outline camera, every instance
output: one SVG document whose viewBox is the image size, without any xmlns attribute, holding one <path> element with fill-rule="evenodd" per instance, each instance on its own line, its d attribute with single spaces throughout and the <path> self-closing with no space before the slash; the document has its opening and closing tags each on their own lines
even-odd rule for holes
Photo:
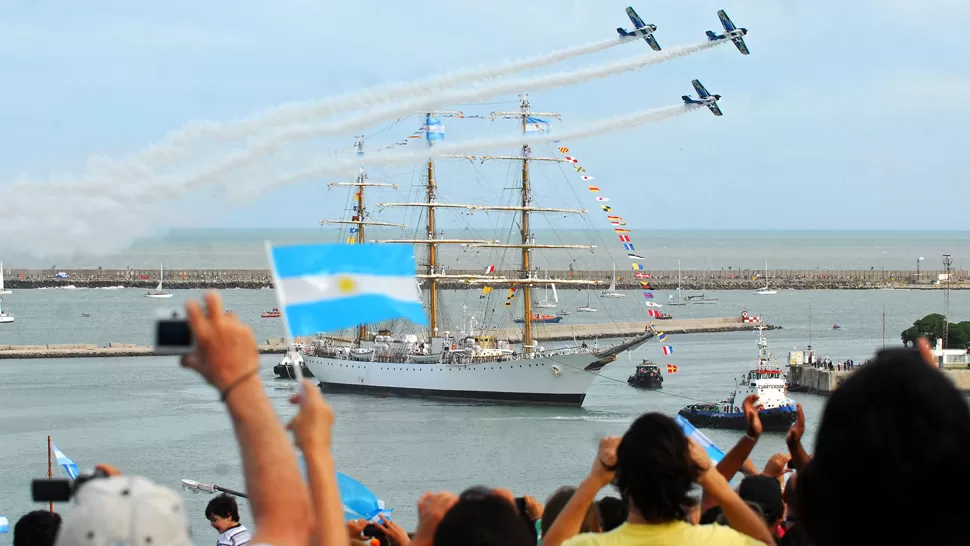
<svg viewBox="0 0 970 546">
<path fill-rule="evenodd" d="M 191 353 L 195 350 L 195 342 L 193 334 L 186 318 L 178 309 L 169 311 L 162 311 L 159 315 L 155 325 L 155 336 L 154 353 L 161 355 L 183 355 Z"/>
<path fill-rule="evenodd" d="M 48 479 L 32 480 L 32 496 L 34 502 L 66 502 L 70 500 L 85 483 L 92 479 L 108 477 L 108 474 L 104 470 L 98 469 L 90 473 L 79 475 L 75 480 L 65 479 Z"/>
</svg>

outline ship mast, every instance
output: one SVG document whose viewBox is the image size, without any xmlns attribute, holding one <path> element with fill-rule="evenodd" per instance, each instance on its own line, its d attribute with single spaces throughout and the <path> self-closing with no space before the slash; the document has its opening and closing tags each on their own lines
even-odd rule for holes
<svg viewBox="0 0 970 546">
<path fill-rule="evenodd" d="M 406 230 L 406 225 L 381 222 L 368 221 L 365 205 L 364 192 L 365 187 L 388 187 L 397 188 L 397 184 L 370 182 L 362 166 L 354 182 L 332 182 L 328 184 L 328 188 L 339 187 L 355 187 L 352 220 L 321 220 L 319 224 L 349 224 L 355 226 L 355 237 L 350 239 L 348 243 L 364 244 L 365 226 L 382 226 L 399 227 Z M 358 156 L 362 156 L 364 146 L 363 135 L 356 136 L 355 147 Z M 366 339 L 366 325 L 362 324 L 358 326 L 357 341 L 358 345 Z"/>
</svg>

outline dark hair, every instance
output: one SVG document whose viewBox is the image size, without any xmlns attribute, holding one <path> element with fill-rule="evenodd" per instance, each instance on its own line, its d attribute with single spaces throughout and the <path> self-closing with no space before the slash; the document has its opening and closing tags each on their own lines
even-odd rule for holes
<svg viewBox="0 0 970 546">
<path fill-rule="evenodd" d="M 798 520 L 797 489 L 797 474 L 792 474 L 787 481 L 783 493 L 783 499 L 787 508 L 786 513 L 786 520 L 790 522 L 794 522 Z"/>
<path fill-rule="evenodd" d="M 796 490 L 799 521 L 815 543 L 829 546 L 896 543 L 953 544 L 966 542 L 965 517 L 970 507 L 966 492 L 970 486 L 970 475 L 960 470 L 970 447 L 970 407 L 953 383 L 939 370 L 929 366 L 915 349 L 891 349 L 878 352 L 875 360 L 855 371 L 831 396 L 824 410 L 817 434 L 814 458 L 799 473 Z M 886 506 L 905 517 L 886 522 Z"/>
<path fill-rule="evenodd" d="M 626 521 L 628 509 L 626 504 L 622 499 L 610 496 L 607 496 L 596 502 L 601 522 L 603 532 L 608 532 L 620 526 Z"/>
<path fill-rule="evenodd" d="M 547 500 L 543 509 L 543 513 L 541 521 L 541 534 L 545 536 L 559 515 L 568 503 L 575 493 L 576 488 L 571 486 L 563 486 L 556 490 Z M 588 509 L 581 527 L 580 533 L 600 532 L 602 526 L 597 506 L 594 502 Z"/>
<path fill-rule="evenodd" d="M 389 546 L 389 539 L 381 528 L 374 524 L 368 524 L 362 531 L 362 535 L 371 539 L 377 539 L 380 546 Z"/>
<path fill-rule="evenodd" d="M 233 497 L 226 494 L 222 494 L 209 501 L 205 510 L 205 516 L 207 520 L 213 515 L 230 519 L 236 522 L 240 521 L 237 502 Z"/>
<path fill-rule="evenodd" d="M 624 435 L 617 449 L 616 475 L 614 482 L 627 504 L 635 508 L 647 522 L 660 523 L 685 519 L 684 507 L 695 503 L 687 494 L 698 475 L 698 470 L 690 459 L 688 442 L 681 429 L 671 417 L 658 413 L 647 413 L 638 418 Z"/>
<path fill-rule="evenodd" d="M 13 546 L 53 546 L 62 521 L 61 516 L 57 513 L 44 510 L 38 510 L 27 513 L 18 520 L 14 527 Z"/>
<path fill-rule="evenodd" d="M 477 498 L 461 498 L 443 517 L 434 533 L 433 546 L 535 546 L 535 540 L 513 505 L 501 497 L 491 495 Z"/>
</svg>

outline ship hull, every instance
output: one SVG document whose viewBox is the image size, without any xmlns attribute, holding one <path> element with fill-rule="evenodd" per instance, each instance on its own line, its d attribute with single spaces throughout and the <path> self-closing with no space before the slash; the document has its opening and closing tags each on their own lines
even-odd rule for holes
<svg viewBox="0 0 970 546">
<path fill-rule="evenodd" d="M 588 389 L 600 368 L 596 364 L 588 371 L 584 370 L 598 359 L 589 352 L 539 358 L 468 364 L 451 364 L 355 361 L 313 356 L 305 358 L 305 362 L 318 380 L 322 391 L 329 393 L 351 393 L 459 400 L 471 400 L 531 405 L 582 406 Z"/>
<path fill-rule="evenodd" d="M 684 407 L 679 413 L 696 427 L 703 428 L 743 430 L 747 429 L 747 422 L 742 412 L 726 413 L 710 410 L 698 405 Z M 786 432 L 795 421 L 797 416 L 796 405 L 760 410 L 759 415 L 764 431 L 773 432 Z"/>
</svg>

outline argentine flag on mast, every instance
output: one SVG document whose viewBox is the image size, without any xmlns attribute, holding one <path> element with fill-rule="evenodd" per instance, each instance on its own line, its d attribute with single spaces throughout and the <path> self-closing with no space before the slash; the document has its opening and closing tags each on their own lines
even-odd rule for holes
<svg viewBox="0 0 970 546">
<path fill-rule="evenodd" d="M 403 318 L 419 325 L 428 325 L 417 286 L 413 245 L 339 244 L 315 244 L 273 247 L 267 244 L 274 277 L 274 284 L 288 333 L 291 338 L 344 329 L 364 323 L 371 323 Z"/>
<path fill-rule="evenodd" d="M 528 116 L 526 118 L 525 133 L 547 133 L 551 131 L 551 127 L 548 122 L 539 118 Z"/>
<path fill-rule="evenodd" d="M 56 460 L 57 464 L 62 468 L 69 478 L 73 480 L 77 478 L 79 474 L 79 466 L 62 452 L 51 442 L 51 451 Z"/>
<path fill-rule="evenodd" d="M 442 122 L 437 118 L 426 114 L 426 125 L 425 123 L 426 138 L 430 146 L 432 141 L 440 140 L 444 140 L 445 134 L 445 128 Z"/>
</svg>

